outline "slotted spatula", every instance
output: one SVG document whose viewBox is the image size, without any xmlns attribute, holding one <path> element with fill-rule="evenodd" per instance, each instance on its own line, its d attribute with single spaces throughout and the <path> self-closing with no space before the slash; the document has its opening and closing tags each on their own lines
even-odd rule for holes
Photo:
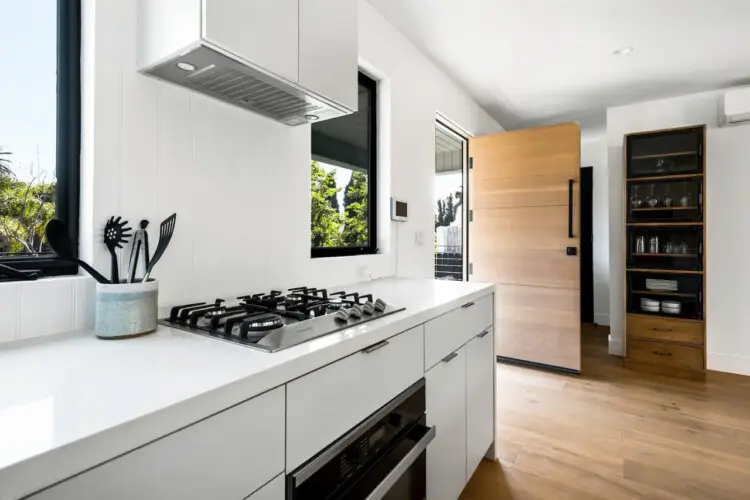
<svg viewBox="0 0 750 500">
<path fill-rule="evenodd" d="M 147 282 L 153 269 L 156 264 L 161 258 L 170 242 L 173 235 L 176 223 L 176 213 L 170 216 L 161 223 L 160 227 L 159 240 L 155 251 L 148 264 L 146 273 L 143 279 L 144 282 Z"/>
</svg>

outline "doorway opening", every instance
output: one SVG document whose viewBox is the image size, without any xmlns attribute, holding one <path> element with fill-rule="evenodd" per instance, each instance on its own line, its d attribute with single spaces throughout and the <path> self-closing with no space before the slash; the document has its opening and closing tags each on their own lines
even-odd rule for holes
<svg viewBox="0 0 750 500">
<path fill-rule="evenodd" d="M 594 281 L 593 258 L 593 166 L 581 167 L 580 184 L 580 311 L 582 323 L 594 323 Z"/>
<path fill-rule="evenodd" d="M 437 119 L 435 133 L 435 170 L 434 187 L 435 201 L 434 266 L 436 279 L 462 281 L 466 279 L 467 261 L 466 243 L 467 238 L 466 229 L 465 190 L 466 182 L 467 138 Z"/>
</svg>

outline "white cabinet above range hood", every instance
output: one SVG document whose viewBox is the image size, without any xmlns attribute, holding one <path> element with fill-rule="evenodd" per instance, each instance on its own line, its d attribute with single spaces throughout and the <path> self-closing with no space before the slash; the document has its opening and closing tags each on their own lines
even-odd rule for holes
<svg viewBox="0 0 750 500">
<path fill-rule="evenodd" d="M 357 0 L 139 0 L 139 63 L 141 72 L 216 98 L 233 105 L 256 112 L 288 125 L 296 125 L 343 116 L 357 110 L 358 95 Z"/>
</svg>

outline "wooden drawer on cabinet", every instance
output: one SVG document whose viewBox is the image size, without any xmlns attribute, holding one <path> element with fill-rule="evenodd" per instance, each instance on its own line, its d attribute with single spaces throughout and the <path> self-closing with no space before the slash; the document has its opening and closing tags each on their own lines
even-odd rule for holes
<svg viewBox="0 0 750 500">
<path fill-rule="evenodd" d="M 630 338 L 627 341 L 627 355 L 628 359 L 655 364 L 688 370 L 704 370 L 704 356 L 702 348 L 662 342 L 657 342 L 645 340 L 638 340 Z"/>
<path fill-rule="evenodd" d="M 675 319 L 642 316 L 629 314 L 627 317 L 627 334 L 628 338 L 634 338 L 650 339 L 659 341 L 678 342 L 697 345 L 703 345 L 704 341 L 704 326 L 702 322 L 692 321 L 686 321 Z"/>
<path fill-rule="evenodd" d="M 488 328 L 493 325 L 493 301 L 494 295 L 489 295 L 466 303 L 459 307 L 430 321 L 425 324 L 425 369 L 429 369 L 448 355 Z"/>
</svg>

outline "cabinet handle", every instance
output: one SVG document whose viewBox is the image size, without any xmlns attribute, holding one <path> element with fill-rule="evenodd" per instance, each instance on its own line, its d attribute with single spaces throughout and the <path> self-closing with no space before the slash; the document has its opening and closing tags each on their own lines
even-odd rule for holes
<svg viewBox="0 0 750 500">
<path fill-rule="evenodd" d="M 487 329 L 478 335 L 477 334 L 477 338 L 482 338 L 486 336 L 490 331 L 490 328 Z"/>
<path fill-rule="evenodd" d="M 472 302 L 469 302 L 469 303 L 462 305 L 461 308 L 468 308 L 474 305 L 476 303 Z"/>
<path fill-rule="evenodd" d="M 368 347 L 362 350 L 362 352 L 367 354 L 371 353 L 388 345 L 390 343 L 386 340 L 379 342 Z"/>
<path fill-rule="evenodd" d="M 568 237 L 573 238 L 575 237 L 573 229 L 573 188 L 574 180 L 569 178 L 568 185 Z"/>
<path fill-rule="evenodd" d="M 660 356 L 672 356 L 672 353 L 670 352 L 660 351 L 656 350 L 651 352 L 654 354 Z"/>
<path fill-rule="evenodd" d="M 674 331 L 670 328 L 663 328 L 656 327 L 652 328 L 652 331 L 661 332 L 670 332 Z"/>
<path fill-rule="evenodd" d="M 444 363 L 448 363 L 458 356 L 458 354 L 457 352 L 453 352 L 447 356 L 441 361 Z"/>
</svg>

